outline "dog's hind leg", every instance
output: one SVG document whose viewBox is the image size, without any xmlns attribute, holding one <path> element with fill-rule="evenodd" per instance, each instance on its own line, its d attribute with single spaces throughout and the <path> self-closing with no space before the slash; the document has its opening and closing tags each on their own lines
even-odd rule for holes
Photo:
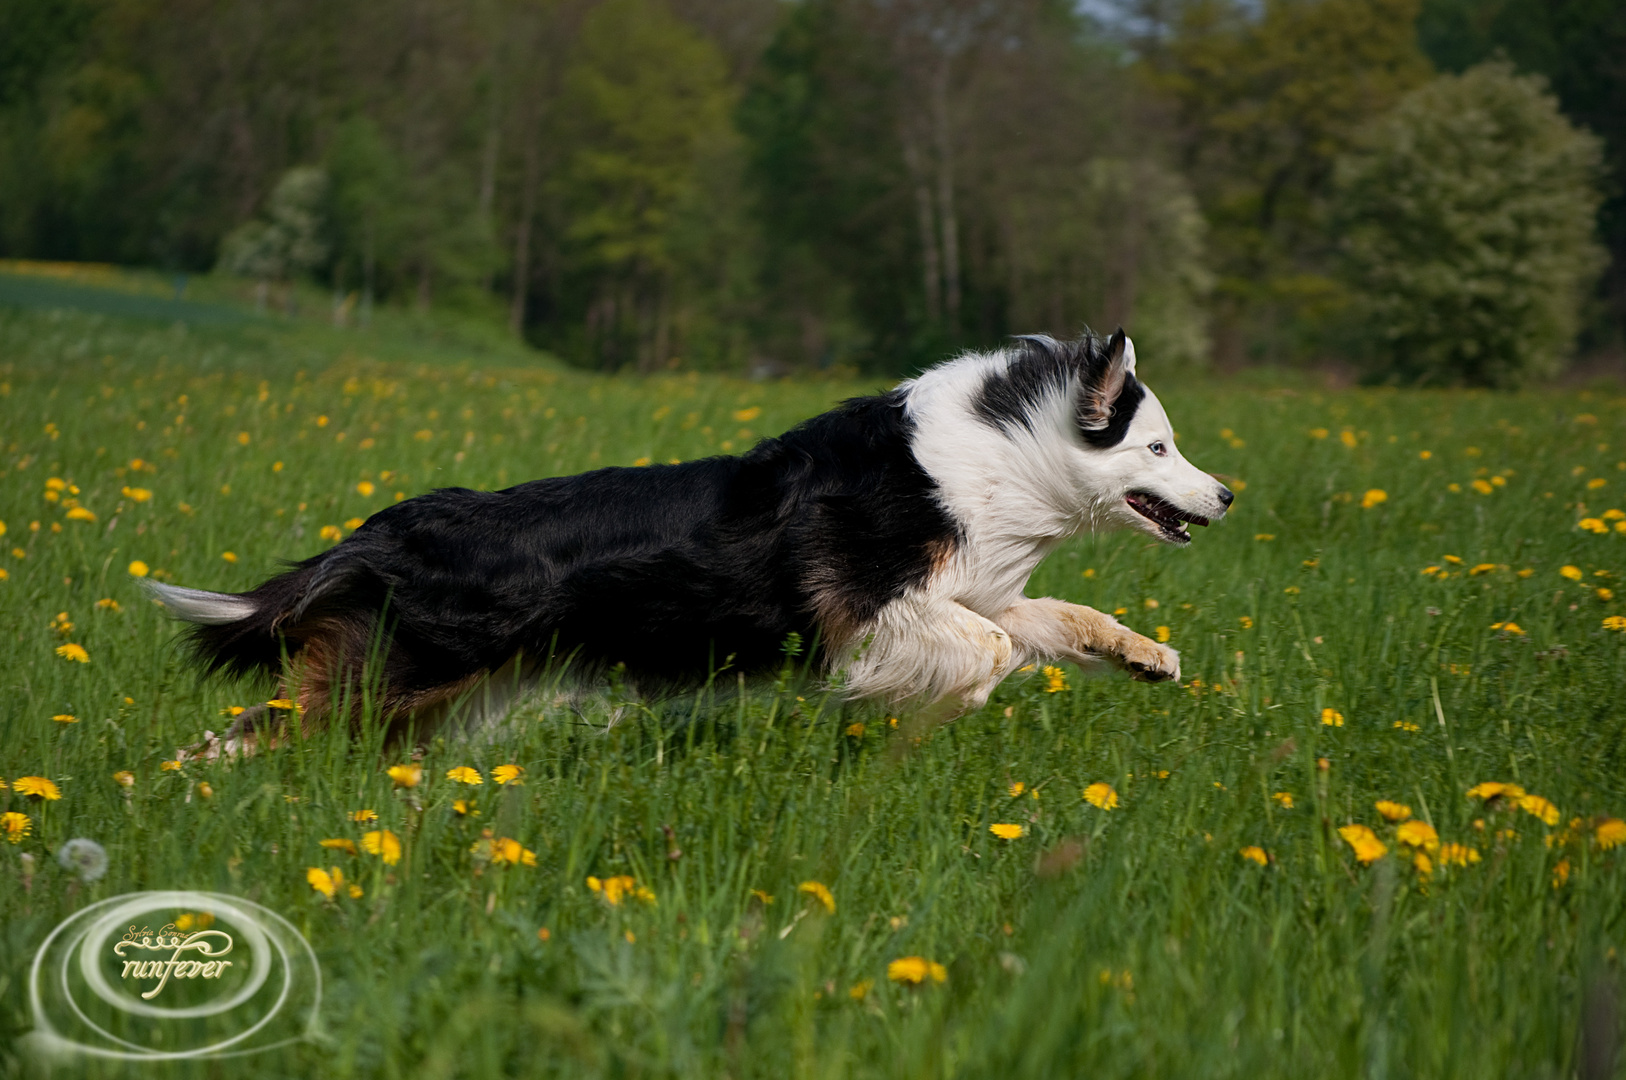
<svg viewBox="0 0 1626 1080">
<path fill-rule="evenodd" d="M 1135 678 L 1150 682 L 1178 680 L 1180 673 L 1178 652 L 1136 633 L 1101 611 L 1051 598 L 1023 599 L 1001 613 L 997 620 L 1010 633 L 1022 664 L 1058 657 L 1086 664 L 1105 660 L 1128 671 Z"/>
<path fill-rule="evenodd" d="M 958 712 L 981 707 L 995 687 L 1013 670 L 1014 651 L 1011 636 L 998 624 L 957 603 L 916 594 L 888 604 L 849 653 L 850 663 L 845 666 L 845 689 L 848 696 L 925 704 L 958 701 Z"/>
</svg>

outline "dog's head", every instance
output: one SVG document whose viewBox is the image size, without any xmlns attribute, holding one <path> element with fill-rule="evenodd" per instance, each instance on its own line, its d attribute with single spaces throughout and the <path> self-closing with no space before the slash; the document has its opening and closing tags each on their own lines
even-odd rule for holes
<svg viewBox="0 0 1626 1080">
<path fill-rule="evenodd" d="M 1136 377 L 1134 345 L 1120 328 L 1103 346 L 1097 348 L 1079 365 L 1073 416 L 1080 437 L 1077 449 L 1081 494 L 1090 501 L 1097 523 L 1139 528 L 1165 542 L 1182 545 L 1191 542 L 1186 524 L 1206 525 L 1223 517 L 1235 497 L 1226 486 L 1187 461 L 1179 452 L 1169 418 L 1155 395 Z"/>
<path fill-rule="evenodd" d="M 1135 347 L 1121 329 L 1105 342 L 1089 333 L 1075 342 L 1061 343 L 1046 337 L 1023 338 L 1023 350 L 985 384 L 976 409 L 983 418 L 1012 436 L 1033 436 L 1033 446 L 1051 447 L 1041 457 L 1065 470 L 1067 493 L 1054 493 L 1087 517 L 1090 527 L 1133 527 L 1169 543 L 1191 543 L 1186 524 L 1205 525 L 1224 516 L 1233 498 L 1227 487 L 1180 456 L 1169 417 L 1154 394 L 1135 374 Z M 1046 430 L 1062 436 L 1060 443 L 1045 437 Z M 1065 402 L 1064 416 L 1049 412 Z"/>
</svg>

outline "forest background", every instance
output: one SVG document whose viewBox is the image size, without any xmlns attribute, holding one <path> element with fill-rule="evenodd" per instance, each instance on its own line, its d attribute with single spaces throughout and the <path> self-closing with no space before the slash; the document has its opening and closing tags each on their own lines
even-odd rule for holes
<svg viewBox="0 0 1626 1080">
<path fill-rule="evenodd" d="M 986 0 L 266 0 L 0 0 L 0 257 L 138 264 L 176 274 L 233 273 L 262 307 L 290 311 L 319 285 L 338 324 L 366 324 L 376 304 L 473 315 L 585 368 L 655 370 L 678 368 L 776 374 L 832 369 L 891 375 L 1012 333 L 1126 325 L 1159 363 L 1361 365 L 1379 377 L 1498 385 L 1584 357 L 1594 371 L 1621 367 L 1626 330 L 1626 9 L 1610 0 Z M 1441 216 L 1426 199 L 1401 207 L 1394 192 L 1421 130 L 1453 144 L 1468 136 L 1425 115 L 1467 116 L 1461 97 L 1549 93 L 1570 126 L 1548 139 L 1537 115 L 1503 151 L 1503 161 L 1560 161 L 1522 177 L 1528 192 L 1568 191 L 1562 207 L 1498 204 L 1516 224 L 1549 215 L 1558 233 L 1522 235 L 1495 292 L 1470 274 L 1454 288 L 1482 310 L 1459 326 L 1424 310 L 1420 340 L 1389 301 L 1418 294 L 1403 240 Z M 1521 341 L 1486 342 L 1533 286 L 1559 298 L 1532 301 Z M 1486 158 L 1461 175 L 1511 177 L 1519 170 Z M 1402 238 L 1388 245 L 1359 242 L 1363 220 Z M 1471 87 L 1452 75 L 1490 72 Z"/>
</svg>

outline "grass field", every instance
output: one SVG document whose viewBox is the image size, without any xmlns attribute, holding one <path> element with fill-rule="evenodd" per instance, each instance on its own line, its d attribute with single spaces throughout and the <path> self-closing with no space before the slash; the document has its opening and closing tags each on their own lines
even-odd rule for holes
<svg viewBox="0 0 1626 1080">
<path fill-rule="evenodd" d="M 71 1074 L 287 1076 L 1619 1076 L 1620 952 L 1626 941 L 1626 814 L 1626 632 L 1626 599 L 1626 398 L 1619 390 L 1511 395 L 1318 390 L 1300 382 L 1159 385 L 1156 357 L 1141 362 L 1197 465 L 1238 479 L 1234 514 L 1179 552 L 1130 535 L 1073 542 L 1040 568 L 1029 590 L 1097 606 L 1182 650 L 1185 685 L 1147 686 L 1065 670 L 1014 677 L 978 712 L 933 730 L 826 698 L 789 665 L 780 686 L 643 709 L 608 728 L 606 707 L 531 711 L 496 741 L 433 741 L 416 787 L 397 787 L 386 772 L 407 754 L 339 731 L 238 763 L 163 763 L 272 687 L 197 681 L 182 665 L 173 630 L 130 573 L 213 589 L 244 589 L 398 499 L 448 484 L 491 488 L 549 474 L 738 450 L 868 386 L 687 377 L 604 379 L 447 346 L 365 354 L 336 332 L 287 345 L 243 331 L 164 328 L 88 315 L 0 311 L 0 627 L 7 637 L 0 665 L 0 811 L 24 816 L 0 851 L 0 1063 L 23 1073 L 27 966 L 51 927 L 90 901 L 140 889 L 208 889 L 252 898 L 291 919 L 315 948 L 325 980 L 321 1040 L 234 1061 L 150 1068 L 79 1062 Z M 74 836 L 106 846 L 106 877 L 82 884 L 54 856 Z M 400 843 L 398 861 L 342 845 L 385 830 Z M 19 777 L 49 778 L 60 800 L 21 794 Z M 1377 801 L 1400 803 L 1429 830 L 1386 820 Z M 1532 797 L 1468 795 L 1490 781 L 1517 784 Z M 337 866 L 345 881 L 326 898 L 309 877 Z M 483 784 L 446 777 L 466 765 Z"/>
</svg>

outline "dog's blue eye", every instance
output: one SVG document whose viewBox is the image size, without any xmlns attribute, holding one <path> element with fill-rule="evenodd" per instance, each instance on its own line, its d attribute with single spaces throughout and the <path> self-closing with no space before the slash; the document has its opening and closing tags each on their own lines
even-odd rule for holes
<svg viewBox="0 0 1626 1080">
<path fill-rule="evenodd" d="M 1166 449 L 1164 443 L 1158 441 L 1149 445 L 1148 449 L 1156 456 L 1166 456 Z"/>
</svg>

